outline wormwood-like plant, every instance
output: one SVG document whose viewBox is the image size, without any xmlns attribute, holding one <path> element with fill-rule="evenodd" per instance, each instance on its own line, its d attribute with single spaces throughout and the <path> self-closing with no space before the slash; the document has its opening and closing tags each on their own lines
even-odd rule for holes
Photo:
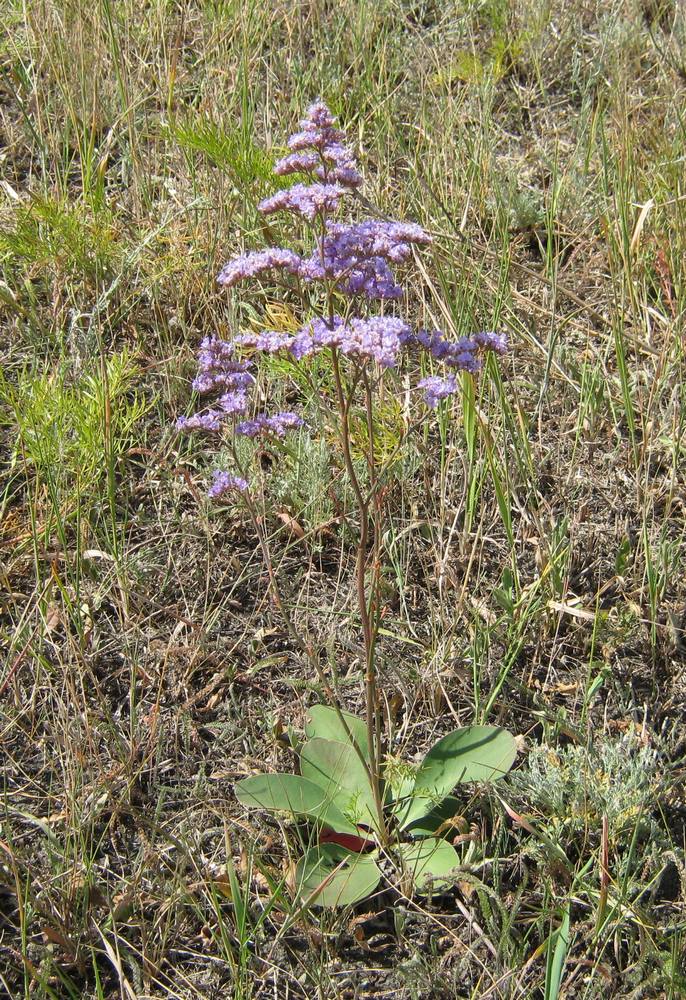
<svg viewBox="0 0 686 1000">
<path fill-rule="evenodd" d="M 509 771 L 515 756 L 514 739 L 504 729 L 474 725 L 451 732 L 432 748 L 418 767 L 400 766 L 386 758 L 377 688 L 377 644 L 381 607 L 381 568 L 386 525 L 385 488 L 394 456 L 378 453 L 375 417 L 381 399 L 394 392 L 393 372 L 407 352 L 424 353 L 444 365 L 444 373 L 423 378 L 416 387 L 424 392 L 417 418 L 409 421 L 398 449 L 436 406 L 459 389 L 458 372 L 469 380 L 482 368 L 484 352 L 503 353 L 508 346 L 504 334 L 485 332 L 450 342 L 440 331 L 415 330 L 391 308 L 405 295 L 391 268 L 409 261 L 413 246 L 429 245 L 431 237 L 417 224 L 375 220 L 339 221 L 334 217 L 363 182 L 354 157 L 326 105 L 318 101 L 309 110 L 299 132 L 289 138 L 290 152 L 275 164 L 276 175 L 306 174 L 307 181 L 280 190 L 257 206 L 263 215 L 289 211 L 303 227 L 295 235 L 294 248 L 275 247 L 244 253 L 225 266 L 217 279 L 225 288 L 272 271 L 303 302 L 303 326 L 294 332 L 278 330 L 236 335 L 231 342 L 212 337 L 202 342 L 194 388 L 200 393 L 217 395 L 216 403 L 178 422 L 178 428 L 224 434 L 234 458 L 235 470 L 218 470 L 208 494 L 215 499 L 231 496 L 242 500 L 251 517 L 267 567 L 273 597 L 291 635 L 316 670 L 330 704 L 311 708 L 300 754 L 300 775 L 274 774 L 251 777 L 236 783 L 236 795 L 244 804 L 308 819 L 318 834 L 296 868 L 297 895 L 302 904 L 332 906 L 352 903 L 371 893 L 381 881 L 380 856 L 387 858 L 405 891 L 439 885 L 459 861 L 454 847 L 441 837 L 458 805 L 449 795 L 460 781 L 493 781 Z M 282 354 L 301 364 L 318 354 L 330 364 L 331 394 L 321 393 L 320 413 L 338 432 L 344 471 L 357 509 L 355 593 L 364 649 L 365 719 L 359 719 L 342 710 L 334 687 L 309 641 L 294 624 L 284 601 L 248 477 L 259 478 L 258 455 L 252 473 L 245 467 L 237 437 L 260 439 L 263 447 L 275 447 L 293 430 L 305 425 L 297 412 L 252 412 L 255 356 Z M 353 438 L 354 420 L 366 430 Z M 364 458 L 362 465 L 355 459 L 361 441 Z"/>
</svg>

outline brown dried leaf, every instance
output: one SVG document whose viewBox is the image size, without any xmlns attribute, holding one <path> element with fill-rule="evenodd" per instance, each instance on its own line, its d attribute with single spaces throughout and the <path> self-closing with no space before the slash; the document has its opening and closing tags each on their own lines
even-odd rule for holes
<svg viewBox="0 0 686 1000">
<path fill-rule="evenodd" d="M 302 540 L 305 536 L 305 532 L 301 525 L 289 514 L 285 511 L 279 511 L 276 516 L 297 538 Z"/>
</svg>

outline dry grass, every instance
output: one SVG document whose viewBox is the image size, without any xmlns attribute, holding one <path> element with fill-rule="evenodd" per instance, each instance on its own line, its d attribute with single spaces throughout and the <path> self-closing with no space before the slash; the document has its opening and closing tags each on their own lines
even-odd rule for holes
<svg viewBox="0 0 686 1000">
<path fill-rule="evenodd" d="M 6 0 L 0 55 L 0 267 L 2 493 L 0 730 L 5 771 L 0 840 L 0 989 L 16 998 L 277 997 L 675 997 L 684 996 L 684 761 L 685 497 L 686 133 L 683 5 L 665 2 L 360 0 L 257 3 Z M 292 916 L 287 883 L 293 833 L 244 813 L 231 794 L 233 780 L 254 770 L 293 766 L 281 727 L 299 727 L 319 688 L 269 603 L 256 540 L 241 514 L 211 509 L 202 497 L 212 458 L 169 429 L 188 405 L 192 355 L 202 334 L 259 323 L 270 301 L 219 294 L 213 277 L 232 251 L 265 241 L 254 204 L 271 187 L 270 163 L 306 103 L 320 94 L 330 101 L 362 151 L 367 197 L 385 213 L 419 220 L 436 234 L 435 253 L 421 260 L 410 305 L 418 322 L 437 322 L 453 332 L 508 327 L 515 349 L 471 403 L 454 405 L 452 437 L 430 427 L 407 462 L 394 494 L 382 656 L 383 685 L 404 754 L 413 754 L 456 720 L 501 721 L 525 738 L 515 778 L 499 789 L 511 812 L 476 789 L 464 810 L 476 829 L 456 891 L 420 906 L 386 894 L 353 914 Z M 340 671 L 345 701 L 359 707 L 356 632 L 340 610 L 349 607 L 352 557 L 344 529 L 316 530 L 331 517 L 326 458 L 302 443 L 301 460 L 274 474 L 264 500 L 270 540 L 300 624 Z M 288 516 L 311 532 L 303 543 L 291 536 Z M 382 433 L 393 439 L 394 413 L 379 414 Z M 290 392 L 303 392 L 291 371 L 280 372 Z"/>
</svg>

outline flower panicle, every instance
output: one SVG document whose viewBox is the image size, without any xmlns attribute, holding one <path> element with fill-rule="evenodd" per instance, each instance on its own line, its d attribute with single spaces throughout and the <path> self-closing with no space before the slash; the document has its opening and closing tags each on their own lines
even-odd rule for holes
<svg viewBox="0 0 686 1000">
<path fill-rule="evenodd" d="M 218 274 L 218 283 L 230 289 L 243 280 L 275 274 L 295 280 L 301 288 L 324 283 L 331 315 L 312 317 L 297 332 L 273 330 L 237 334 L 230 342 L 214 336 L 201 342 L 193 388 L 200 394 L 218 393 L 214 407 L 176 422 L 180 430 L 220 431 L 229 425 L 238 436 L 275 441 L 305 425 L 301 416 L 289 411 L 249 416 L 251 390 L 255 385 L 252 354 L 286 354 L 296 362 L 331 349 L 360 367 L 373 363 L 381 370 L 397 366 L 404 350 L 412 346 L 443 366 L 443 374 L 430 374 L 416 384 L 429 407 L 434 408 L 459 390 L 458 372 L 476 374 L 483 366 L 485 353 L 505 354 L 509 346 L 504 332 L 484 331 L 450 341 L 440 330 L 414 330 L 402 319 L 393 315 L 358 315 L 353 307 L 334 312 L 335 296 L 365 302 L 402 300 L 404 291 L 393 270 L 410 262 L 416 249 L 431 246 L 433 236 L 417 223 L 375 219 L 345 222 L 335 217 L 345 200 L 363 183 L 357 161 L 331 111 L 322 100 L 310 105 L 297 131 L 288 140 L 288 152 L 274 163 L 277 178 L 300 174 L 308 179 L 276 191 L 256 206 L 265 217 L 284 210 L 304 219 L 313 235 L 310 249 L 301 253 L 286 247 L 274 246 L 244 252 L 227 263 Z M 209 492 L 214 498 L 247 489 L 247 481 L 219 470 Z"/>
<path fill-rule="evenodd" d="M 481 332 L 468 337 L 462 337 L 453 342 L 448 341 L 440 331 L 419 330 L 411 338 L 423 349 L 436 359 L 443 362 L 448 368 L 475 374 L 483 367 L 483 353 L 490 352 L 504 354 L 508 349 L 508 341 L 505 333 L 493 332 Z M 441 400 L 453 395 L 458 388 L 455 376 L 451 374 L 445 377 L 430 376 L 418 382 L 418 388 L 423 389 L 425 394 L 425 400 L 430 407 L 435 408 Z"/>
<path fill-rule="evenodd" d="M 336 120 L 325 103 L 318 99 L 307 110 L 305 117 L 300 123 L 300 130 L 289 137 L 288 145 L 291 150 L 297 151 L 312 149 L 322 151 L 332 146 L 340 144 L 345 138 L 345 133 L 336 126 Z"/>
</svg>

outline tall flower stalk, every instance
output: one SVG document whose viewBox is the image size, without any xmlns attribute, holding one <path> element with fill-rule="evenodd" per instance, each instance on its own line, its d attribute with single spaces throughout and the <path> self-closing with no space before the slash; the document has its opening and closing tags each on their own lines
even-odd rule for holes
<svg viewBox="0 0 686 1000">
<path fill-rule="evenodd" d="M 218 470 L 208 493 L 215 500 L 232 493 L 243 497 L 258 536 L 277 608 L 285 616 L 289 630 L 315 667 L 338 719 L 369 775 L 375 807 L 377 835 L 383 845 L 389 838 L 384 815 L 383 735 L 377 685 L 376 653 L 380 614 L 380 582 L 384 518 L 382 468 L 375 446 L 375 406 L 386 372 L 399 366 L 406 352 L 424 352 L 443 366 L 443 374 L 426 376 L 416 387 L 423 392 L 423 415 L 459 389 L 457 372 L 476 373 L 482 366 L 484 352 L 505 353 L 508 344 L 503 334 L 487 332 L 450 341 L 439 331 L 415 330 L 394 311 L 405 294 L 392 269 L 409 261 L 415 247 L 429 246 L 432 237 L 416 223 L 375 220 L 345 221 L 339 218 L 345 204 L 363 183 L 356 159 L 325 103 L 318 101 L 310 107 L 298 131 L 288 139 L 289 152 L 274 165 L 276 176 L 304 175 L 307 180 L 279 190 L 257 206 L 263 216 L 285 211 L 295 217 L 309 243 L 309 253 L 276 246 L 242 253 L 224 266 L 217 279 L 227 289 L 270 272 L 301 293 L 306 314 L 297 333 L 277 330 L 236 334 L 229 342 L 213 336 L 203 340 L 198 357 L 199 371 L 193 385 L 197 392 L 215 397 L 214 404 L 178 422 L 179 429 L 230 435 L 237 473 Z M 358 523 L 355 566 L 355 590 L 364 651 L 366 753 L 357 744 L 334 691 L 316 655 L 290 621 L 250 489 L 247 471 L 239 467 L 234 439 L 242 436 L 274 443 L 305 423 L 295 412 L 255 412 L 251 396 L 256 356 L 281 353 L 299 362 L 321 353 L 329 357 L 334 385 L 334 407 L 345 471 L 356 503 Z M 354 463 L 351 415 L 359 407 L 366 427 L 366 483 Z"/>
</svg>

